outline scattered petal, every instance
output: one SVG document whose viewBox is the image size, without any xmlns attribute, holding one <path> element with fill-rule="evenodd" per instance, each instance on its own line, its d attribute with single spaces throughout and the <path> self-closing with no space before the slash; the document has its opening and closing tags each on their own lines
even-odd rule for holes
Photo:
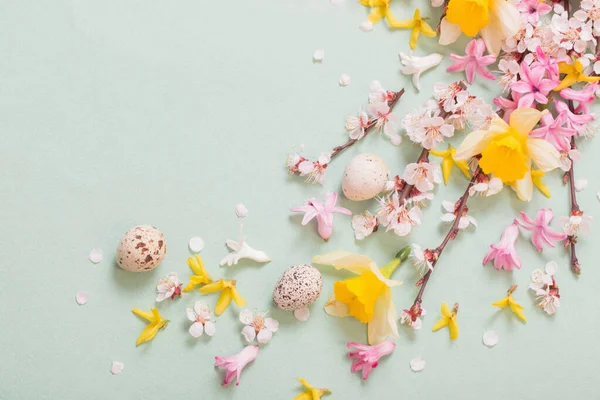
<svg viewBox="0 0 600 400">
<path fill-rule="evenodd" d="M 305 307 L 295 310 L 294 311 L 294 317 L 298 320 L 303 322 L 307 320 L 309 320 L 308 319 L 310 315 L 310 310 L 306 307 Z"/>
<path fill-rule="evenodd" d="M 236 216 L 239 218 L 244 218 L 248 216 L 248 210 L 245 206 L 245 205 L 240 203 L 236 205 L 235 210 Z"/>
<path fill-rule="evenodd" d="M 117 375 L 121 373 L 124 369 L 124 363 L 123 363 L 119 361 L 113 361 L 111 367 L 111 372 L 113 375 Z"/>
<path fill-rule="evenodd" d="M 588 180 L 584 178 L 579 179 L 575 180 L 575 188 L 577 192 L 583 191 L 588 185 Z"/>
<path fill-rule="evenodd" d="M 338 6 L 344 3 L 345 0 L 330 0 L 331 4 L 334 5 Z"/>
<path fill-rule="evenodd" d="M 498 344 L 499 338 L 497 333 L 493 330 L 489 330 L 485 332 L 484 333 L 483 338 L 483 342 L 486 346 L 491 348 Z"/>
<path fill-rule="evenodd" d="M 344 87 L 350 84 L 351 80 L 351 77 L 348 75 L 344 73 L 345 74 L 342 74 L 339 80 L 339 85 Z"/>
<path fill-rule="evenodd" d="M 363 22 L 359 25 L 359 29 L 364 32 L 371 32 L 373 29 L 373 24 L 369 21 L 368 20 Z"/>
<path fill-rule="evenodd" d="M 204 240 L 200 237 L 192 237 L 189 241 L 189 247 L 191 251 L 197 253 L 202 251 L 205 245 Z"/>
<path fill-rule="evenodd" d="M 89 259 L 92 263 L 96 264 L 102 261 L 103 259 L 103 254 L 102 249 L 98 248 L 95 248 L 91 250 L 89 254 Z"/>
<path fill-rule="evenodd" d="M 413 358 L 410 362 L 410 367 L 413 372 L 421 372 L 425 367 L 425 363 L 426 365 L 425 359 L 421 357 L 415 357 L 417 358 Z"/>
<path fill-rule="evenodd" d="M 318 49 L 314 52 L 313 56 L 313 60 L 316 62 L 322 62 L 324 58 L 324 50 L 322 49 Z"/>
<path fill-rule="evenodd" d="M 80 291 L 76 293 L 76 301 L 79 305 L 83 305 L 87 303 L 89 298 L 87 293 L 82 291 Z"/>
</svg>

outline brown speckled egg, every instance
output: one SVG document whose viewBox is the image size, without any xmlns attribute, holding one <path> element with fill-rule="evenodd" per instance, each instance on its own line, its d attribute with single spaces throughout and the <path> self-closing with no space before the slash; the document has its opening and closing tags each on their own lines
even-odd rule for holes
<svg viewBox="0 0 600 400">
<path fill-rule="evenodd" d="M 374 154 L 359 154 L 352 159 L 345 169 L 342 184 L 342 189 L 344 194 L 349 200 L 360 201 L 373 198 L 383 191 L 388 181 L 388 169 L 384 161 L 378 156 Z"/>
<path fill-rule="evenodd" d="M 309 265 L 302 264 L 289 267 L 283 274 L 276 284 L 273 294 L 273 300 L 277 307 L 283 310 L 291 311 L 303 308 L 315 302 L 322 290 L 323 280 L 320 272 L 315 268 Z"/>
<path fill-rule="evenodd" d="M 128 230 L 120 242 L 117 251 L 117 263 L 122 269 L 132 272 L 144 272 L 149 271 L 157 267 L 166 255 L 166 243 L 164 235 L 156 228 L 148 225 L 141 225 Z"/>
</svg>

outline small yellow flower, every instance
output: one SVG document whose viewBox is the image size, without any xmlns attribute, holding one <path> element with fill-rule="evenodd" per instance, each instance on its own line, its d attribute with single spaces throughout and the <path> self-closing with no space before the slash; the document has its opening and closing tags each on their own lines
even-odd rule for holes
<svg viewBox="0 0 600 400">
<path fill-rule="evenodd" d="M 374 24 L 385 18 L 390 26 L 391 27 L 398 22 L 394 15 L 392 13 L 389 8 L 392 0 L 359 0 L 360 4 L 364 6 L 373 8 L 372 12 L 368 15 L 368 21 Z"/>
<path fill-rule="evenodd" d="M 451 171 L 455 165 L 460 169 L 467 178 L 470 178 L 470 170 L 468 164 L 465 160 L 456 161 L 454 157 L 456 150 L 453 146 L 449 144 L 447 150 L 439 151 L 431 150 L 429 153 L 434 156 L 442 158 L 442 163 L 441 163 L 444 181 L 446 185 L 448 183 Z"/>
<path fill-rule="evenodd" d="M 438 35 L 426 22 L 427 18 L 421 18 L 420 11 L 417 7 L 414 12 L 413 19 L 399 21 L 393 24 L 394 25 L 390 24 L 391 27 L 396 28 L 412 29 L 411 37 L 409 42 L 411 49 L 415 49 L 419 35 L 422 34 L 429 37 L 434 37 Z"/>
<path fill-rule="evenodd" d="M 228 280 L 220 279 L 220 280 L 206 285 L 200 288 L 199 292 L 203 294 L 212 293 L 219 291 L 222 291 L 215 307 L 215 313 L 217 316 L 222 314 L 229 305 L 232 300 L 240 307 L 244 306 L 246 302 L 240 295 L 236 288 L 236 280 Z"/>
<path fill-rule="evenodd" d="M 451 312 L 447 303 L 441 303 L 441 310 L 442 318 L 438 320 L 432 329 L 432 333 L 442 328 L 447 326 L 449 328 L 450 336 L 450 340 L 456 340 L 459 335 L 459 328 L 456 319 L 457 314 L 458 310 L 458 304 L 457 302 Z"/>
<path fill-rule="evenodd" d="M 519 317 L 522 321 L 526 322 L 527 320 L 522 311 L 524 308 L 513 299 L 512 294 L 517 287 L 515 283 L 507 292 L 507 296 L 499 301 L 492 303 L 492 306 L 504 308 L 509 305 L 510 310 Z"/>
<path fill-rule="evenodd" d="M 319 389 L 315 388 L 311 385 L 303 378 L 297 378 L 303 386 L 307 388 L 307 390 L 296 396 L 293 400 L 320 400 L 323 395 L 327 393 L 331 393 L 331 390 L 327 389 Z"/>
<path fill-rule="evenodd" d="M 135 308 L 131 310 L 133 313 L 150 322 L 142 332 L 138 338 L 136 342 L 136 346 L 148 341 L 152 340 L 156 335 L 160 329 L 164 329 L 167 325 L 169 321 L 163 318 L 160 314 L 157 308 L 153 308 L 148 312 Z"/>
<path fill-rule="evenodd" d="M 542 178 L 545 174 L 544 171 L 540 170 L 532 169 L 531 171 L 531 175 L 532 181 L 535 187 L 537 187 L 540 192 L 549 199 L 551 197 L 551 193 L 549 189 L 546 185 L 542 180 Z"/>
<path fill-rule="evenodd" d="M 554 91 L 559 91 L 572 85 L 577 82 L 595 82 L 600 81 L 600 77 L 592 77 L 588 76 L 583 73 L 583 66 L 579 60 L 576 60 L 573 64 L 569 64 L 566 62 L 559 62 L 558 65 L 560 74 L 565 74 L 565 76 L 558 86 L 554 87 Z"/>
<path fill-rule="evenodd" d="M 210 275 L 207 272 L 204 266 L 202 259 L 200 255 L 197 254 L 193 257 L 189 257 L 186 262 L 194 274 L 190 278 L 188 285 L 183 288 L 183 292 L 188 292 L 194 289 L 195 286 L 203 284 L 208 284 L 212 282 Z"/>
</svg>

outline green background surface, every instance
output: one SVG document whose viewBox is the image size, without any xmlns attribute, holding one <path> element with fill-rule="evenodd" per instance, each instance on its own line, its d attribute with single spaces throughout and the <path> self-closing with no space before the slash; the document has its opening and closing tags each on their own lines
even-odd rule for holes
<svg viewBox="0 0 600 400">
<path fill-rule="evenodd" d="M 271 315 L 280 321 L 280 330 L 243 373 L 240 387 L 221 388 L 222 372 L 213 369 L 214 356 L 236 354 L 244 345 L 235 305 L 218 318 L 216 336 L 194 340 L 189 336 L 185 308 L 200 298 L 214 307 L 217 297 L 194 293 L 158 307 L 172 323 L 149 344 L 135 348 L 135 341 L 145 324 L 130 313 L 131 307 L 152 308 L 158 278 L 174 270 L 187 280 L 188 238 L 200 234 L 207 243 L 202 253 L 212 277 L 235 278 L 250 308 L 272 309 L 271 292 L 281 273 L 290 265 L 310 262 L 311 256 L 338 248 L 363 253 L 384 265 L 400 247 L 415 241 L 425 247 L 437 247 L 447 229 L 440 222 L 442 199 L 457 200 L 468 182 L 455 170 L 450 185 L 439 187 L 422 225 L 411 238 L 400 238 L 380 232 L 361 243 L 354 240 L 349 217 L 336 215 L 333 238 L 326 244 L 317 236 L 315 225 L 299 226 L 301 217 L 288 211 L 312 196 L 321 198 L 326 190 L 339 190 L 343 167 L 356 153 L 373 152 L 383 157 L 394 174 L 416 158 L 420 150 L 406 139 L 399 149 L 375 134 L 342 155 L 330 166 L 325 186 L 311 186 L 285 174 L 284 159 L 293 146 L 303 143 L 310 157 L 345 141 L 344 118 L 365 103 L 370 80 L 377 79 L 388 89 L 408 89 L 396 110 L 401 116 L 430 97 L 434 82 L 462 79 L 464 75 L 444 73 L 449 59 L 423 77 L 421 94 L 399 72 L 398 51 L 408 51 L 409 31 L 391 32 L 381 23 L 369 34 L 357 29 L 369 11 L 352 0 L 337 8 L 325 0 L 240 0 L 224 2 L 203 0 L 5 1 L 0 1 L 0 272 L 0 399 L 132 399 L 161 400 L 171 398 L 290 399 L 301 390 L 296 377 L 333 390 L 332 399 L 399 398 L 475 400 L 596 398 L 599 349 L 597 233 L 586 236 L 578 247 L 584 275 L 576 279 L 569 270 L 567 252 L 559 248 L 538 254 L 525 238 L 517 242 L 524 269 L 506 274 L 480 264 L 489 244 L 497 241 L 503 228 L 523 209 L 533 215 L 540 207 L 552 207 L 557 215 L 567 214 L 568 198 L 558 170 L 545 179 L 555 195 L 549 201 L 537 191 L 531 204 L 520 203 L 509 189 L 489 199 L 473 198 L 468 205 L 480 227 L 462 234 L 444 253 L 423 300 L 428 313 L 422 331 L 412 332 L 402 326 L 394 355 L 383 360 L 366 383 L 350 371 L 346 341 L 366 342 L 366 328 L 355 320 L 330 317 L 321 310 L 336 280 L 348 276 L 323 267 L 324 290 L 306 323 L 297 322 L 290 313 L 272 310 Z M 168 256 L 153 273 L 129 274 L 114 266 L 114 253 L 124 231 L 139 223 L 158 226 L 167 238 Z M 235 205 L 242 201 L 251 211 L 244 225 L 251 245 L 268 252 L 274 260 L 265 266 L 244 262 L 232 268 L 218 268 L 218 261 L 226 254 L 225 239 L 236 237 Z M 562 306 L 553 318 L 535 308 L 533 297 L 526 289 L 531 271 L 556 259 Z M 598 142 L 588 141 L 581 147 L 585 157 L 577 166 L 577 176 L 590 179 L 590 187 L 579 194 L 581 207 L 592 215 L 597 213 Z M 446 331 L 431 333 L 441 302 L 460 302 L 460 339 L 451 343 Z M 514 297 L 525 306 L 528 324 L 490 306 L 515 282 L 520 285 Z M 416 273 L 407 263 L 394 276 L 407 283 L 393 292 L 398 309 L 407 308 L 414 300 Z M 440 13 L 424 3 L 395 3 L 397 18 L 410 18 L 416 5 L 437 22 Z M 491 327 L 500 334 L 500 343 L 490 350 L 482 344 L 482 333 Z M 472 90 L 489 98 L 498 93 L 496 83 L 477 81 Z M 106 260 L 95 266 L 86 259 L 93 246 L 103 248 Z M 418 55 L 438 50 L 435 39 L 420 38 Z M 417 374 L 410 371 L 409 361 L 418 355 L 428 360 L 424 371 Z M 126 370 L 119 376 L 109 374 L 112 360 L 124 361 Z M 80 289 L 89 292 L 89 304 L 79 307 L 73 298 Z M 357 213 L 373 203 L 350 203 L 344 199 L 340 203 Z M 323 64 L 313 64 L 311 54 L 320 47 L 326 50 Z M 337 82 L 342 72 L 351 75 L 353 83 L 343 89 Z M 462 54 L 465 39 L 453 48 Z"/>
</svg>

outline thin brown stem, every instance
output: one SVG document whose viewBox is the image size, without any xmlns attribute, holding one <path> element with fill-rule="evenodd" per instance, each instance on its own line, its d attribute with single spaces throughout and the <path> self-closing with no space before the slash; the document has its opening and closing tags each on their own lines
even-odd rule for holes
<svg viewBox="0 0 600 400">
<path fill-rule="evenodd" d="M 477 167 L 464 193 L 458 201 L 458 206 L 455 213 L 456 217 L 453 223 L 442 242 L 434 251 L 433 249 L 434 258 L 432 262 L 432 266 L 426 274 L 422 277 L 420 288 L 413 304 L 413 307 L 418 304 L 420 306 L 425 289 L 441 255 L 449 242 L 457 237 L 460 230 L 458 227 L 463 213 L 466 207 L 469 196 L 469 190 L 475 183 L 477 179 L 482 172 L 480 168 Z"/>
<path fill-rule="evenodd" d="M 346 149 L 350 147 L 360 140 L 360 139 L 350 139 L 344 144 L 333 148 L 331 155 L 331 159 L 333 159 Z M 388 103 L 391 112 L 395 106 L 406 90 L 402 88 L 399 92 L 395 92 L 394 98 Z M 377 119 L 373 119 L 365 129 L 364 135 L 361 139 L 369 134 L 372 130 L 376 128 L 377 124 Z"/>
</svg>

